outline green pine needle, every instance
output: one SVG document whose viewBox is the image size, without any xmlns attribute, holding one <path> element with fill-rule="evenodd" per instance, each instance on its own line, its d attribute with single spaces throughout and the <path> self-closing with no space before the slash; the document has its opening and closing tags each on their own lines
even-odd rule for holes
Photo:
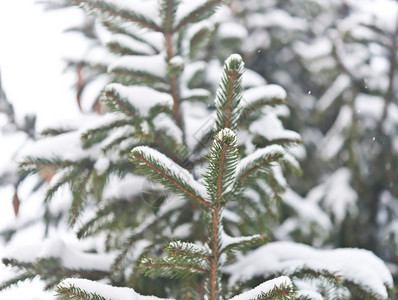
<svg viewBox="0 0 398 300">
<path fill-rule="evenodd" d="M 216 135 L 208 158 L 208 165 L 205 176 L 206 182 L 206 189 L 214 205 L 218 205 L 222 202 L 226 202 L 231 199 L 228 197 L 231 193 L 231 188 L 235 180 L 235 173 L 238 160 L 237 138 L 231 129 L 225 128 Z"/>
<path fill-rule="evenodd" d="M 244 64 L 241 57 L 235 53 L 227 59 L 224 64 L 224 69 L 220 85 L 217 91 L 215 105 L 216 105 L 217 113 L 215 132 L 218 132 L 224 128 L 228 128 L 235 132 L 237 131 L 239 118 L 240 118 L 240 105 L 242 97 L 242 77 L 244 70 Z"/>
</svg>

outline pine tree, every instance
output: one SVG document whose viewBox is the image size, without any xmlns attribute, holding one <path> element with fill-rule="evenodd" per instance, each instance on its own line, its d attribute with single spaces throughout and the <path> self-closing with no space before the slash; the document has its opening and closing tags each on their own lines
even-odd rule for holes
<svg viewBox="0 0 398 300">
<path fill-rule="evenodd" d="M 394 117 L 395 111 L 396 46 L 397 32 L 395 28 L 397 4 L 393 1 L 350 3 L 335 1 L 328 3 L 308 3 L 295 6 L 287 1 L 282 10 L 289 12 L 291 22 L 295 19 L 297 27 L 284 31 L 285 41 L 282 46 L 275 46 L 276 55 L 271 54 L 272 50 L 265 53 L 280 64 L 276 67 L 281 70 L 288 69 L 290 74 L 278 72 L 269 65 L 258 71 L 274 81 L 285 86 L 292 97 L 293 123 L 303 136 L 308 158 L 301 162 L 305 175 L 293 185 L 308 202 L 317 203 L 329 214 L 333 224 L 333 233 L 330 240 L 335 246 L 363 247 L 372 250 L 385 260 L 395 264 L 396 235 L 393 223 L 396 213 L 393 204 L 397 197 L 394 176 L 390 170 L 396 164 L 394 143 L 397 125 Z M 277 10 L 282 7 L 272 4 L 261 4 L 254 10 L 245 11 L 246 19 L 265 7 Z M 262 28 L 253 21 L 252 31 L 258 35 Z M 257 56 L 256 66 L 262 66 L 265 59 Z M 299 36 L 291 34 L 299 31 Z M 279 41 L 272 40 L 274 46 Z M 283 26 L 273 25 L 278 28 Z"/>
<path fill-rule="evenodd" d="M 343 1 L 320 2 L 316 1 L 288 1 L 280 2 L 236 1 L 236 18 L 230 18 L 238 24 L 245 24 L 247 34 L 243 40 L 241 49 L 248 65 L 271 81 L 285 86 L 291 98 L 289 105 L 293 115 L 284 123 L 287 127 L 291 126 L 302 134 L 307 155 L 301 162 L 305 176 L 297 180 L 289 180 L 293 187 L 301 196 L 290 194 L 285 202 L 289 207 L 292 200 L 308 203 L 318 203 L 329 216 L 333 226 L 324 217 L 315 221 L 318 228 L 323 227 L 329 234 L 315 229 L 301 231 L 290 225 L 295 219 L 288 215 L 285 224 L 294 228 L 288 235 L 311 244 L 332 243 L 336 246 L 364 247 L 373 251 L 385 260 L 395 265 L 396 242 L 395 215 L 396 187 L 392 170 L 395 164 L 396 150 L 393 146 L 396 134 L 395 108 L 396 54 L 396 17 L 397 4 L 393 1 L 369 1 L 354 3 Z M 253 45 L 252 40 L 263 42 Z M 285 22 L 280 22 L 282 15 Z"/>
<path fill-rule="evenodd" d="M 395 141 L 398 127 L 395 116 L 396 106 L 395 85 L 397 73 L 397 45 L 398 31 L 396 26 L 398 6 L 396 2 L 388 1 L 382 3 L 391 14 L 377 12 L 378 3 L 370 3 L 372 11 L 353 5 L 346 7 L 346 15 L 337 25 L 335 30 L 329 35 L 333 46 L 330 54 L 339 70 L 340 74 L 336 76 L 333 84 L 322 97 L 317 108 L 319 115 L 334 114 L 333 122 L 329 122 L 320 151 L 321 157 L 335 169 L 343 165 L 350 178 L 349 183 L 353 190 L 352 199 L 358 203 L 356 208 L 351 209 L 351 218 L 347 221 L 342 222 L 339 238 L 339 242 L 344 245 L 358 245 L 371 250 L 388 262 L 396 264 L 396 231 L 393 224 L 396 215 L 395 202 L 398 196 L 393 169 L 397 165 Z M 350 64 L 351 49 L 356 49 L 356 56 L 362 58 Z M 333 154 L 327 148 L 334 140 L 338 142 Z M 337 190 L 334 186 L 326 187 L 328 183 L 319 185 L 318 190 L 326 188 Z M 332 173 L 331 177 L 338 177 L 337 173 Z"/>
<path fill-rule="evenodd" d="M 102 116 L 84 116 L 83 125 L 53 129 L 49 138 L 38 141 L 21 164 L 22 170 L 28 174 L 50 170 L 55 172 L 45 195 L 45 203 L 70 200 L 68 223 L 76 228 L 79 238 L 98 238 L 104 242 L 105 248 L 76 248 L 59 239 L 50 239 L 28 254 L 12 250 L 3 262 L 18 269 L 20 275 L 3 284 L 1 288 L 40 275 L 50 289 L 60 282 L 57 289 L 60 299 L 126 299 L 139 296 L 136 292 L 164 297 L 187 298 L 191 297 L 217 299 L 236 296 L 233 299 L 318 299 L 323 295 L 332 299 L 356 295 L 366 299 L 387 299 L 392 285 L 391 276 L 384 264 L 368 252 L 352 251 L 343 255 L 338 250 L 325 253 L 297 244 L 270 242 L 245 256 L 239 254 L 259 244 L 276 239 L 275 232 L 278 227 L 278 203 L 287 186 L 282 169 L 299 172 L 298 165 L 288 148 L 302 140 L 297 133 L 284 129 L 277 115 L 277 108 L 284 104 L 286 93 L 280 86 L 265 85 L 265 81 L 253 71 L 243 71 L 243 63 L 239 55 L 232 55 L 221 68 L 219 61 L 200 52 L 204 37 L 212 37 L 212 30 L 222 21 L 212 14 L 222 1 L 142 1 L 130 4 L 126 2 L 81 0 L 72 2 L 99 16 L 103 26 L 114 35 L 108 47 L 120 57 L 107 67 L 114 82 L 106 86 L 101 97 L 111 112 Z M 365 261 L 377 270 L 369 272 L 360 280 L 352 275 Z M 328 260 L 354 261 L 349 270 L 328 264 Z M 59 199 L 58 191 L 66 187 L 71 196 Z M 252 271 L 243 268 L 236 270 L 247 257 L 254 260 L 243 265 Z M 256 253 L 271 253 L 263 263 Z M 215 92 L 216 100 L 208 107 L 207 102 Z M 215 89 L 218 73 L 222 76 L 219 88 Z M 116 287 L 93 282 L 102 280 Z M 165 244 L 166 257 L 161 256 Z"/>
</svg>

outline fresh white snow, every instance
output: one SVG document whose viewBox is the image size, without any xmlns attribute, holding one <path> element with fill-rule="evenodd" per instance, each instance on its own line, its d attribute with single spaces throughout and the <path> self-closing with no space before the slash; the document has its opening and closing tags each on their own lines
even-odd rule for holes
<svg viewBox="0 0 398 300">
<path fill-rule="evenodd" d="M 263 293 L 267 293 L 271 291 L 276 288 L 279 288 L 283 286 L 288 286 L 293 287 L 292 281 L 291 281 L 289 277 L 285 276 L 281 276 L 276 278 L 265 282 L 250 290 L 236 296 L 230 299 L 231 300 L 250 300 L 255 299 Z"/>
<path fill-rule="evenodd" d="M 248 34 L 247 29 L 243 26 L 235 22 L 224 22 L 226 23 L 221 23 L 218 28 L 218 36 L 223 39 L 244 39 Z"/>
<path fill-rule="evenodd" d="M 268 85 L 260 86 L 249 89 L 243 92 L 243 105 L 246 106 L 250 107 L 250 105 L 257 101 L 264 100 L 269 101 L 275 99 L 285 99 L 286 97 L 286 91 L 281 87 L 278 85 L 270 84 Z"/>
<path fill-rule="evenodd" d="M 90 293 L 96 293 L 101 296 L 108 300 L 159 300 L 165 298 L 160 298 L 153 296 L 146 296 L 139 294 L 130 288 L 122 287 L 116 287 L 93 281 L 85 279 L 67 278 L 62 281 L 59 285 L 66 287 L 74 286 L 83 290 Z"/>
<path fill-rule="evenodd" d="M 163 154 L 149 147 L 145 146 L 137 146 L 132 151 L 138 152 L 147 160 L 155 160 L 159 163 L 166 169 L 170 170 L 174 175 L 179 177 L 183 180 L 194 189 L 196 193 L 202 197 L 203 199 L 207 199 L 207 195 L 206 191 L 205 186 L 198 182 L 193 177 L 188 171 L 177 164 L 169 158 Z"/>
<path fill-rule="evenodd" d="M 112 83 L 107 85 L 105 89 L 107 91 L 115 91 L 119 94 L 121 98 L 128 100 L 139 112 L 141 116 L 146 117 L 149 113 L 151 108 L 157 105 L 162 105 L 166 107 L 172 107 L 173 103 L 173 100 L 170 94 L 157 91 L 149 87 L 143 86 L 125 86 L 121 84 L 116 83 Z"/>
<path fill-rule="evenodd" d="M 386 286 L 393 287 L 393 282 L 392 275 L 382 260 L 377 257 L 371 252 L 363 249 L 345 248 L 330 250 L 315 249 L 307 245 L 290 242 L 272 242 L 253 251 L 244 256 L 238 258 L 237 262 L 225 267 L 225 272 L 231 275 L 229 282 L 230 287 L 239 280 L 245 280 L 257 276 L 266 276 L 280 272 L 288 273 L 304 267 L 308 267 L 319 271 L 324 270 L 335 273 L 345 279 L 361 285 L 365 289 L 379 295 L 386 300 L 388 298 Z"/>
<path fill-rule="evenodd" d="M 287 152 L 279 145 L 272 145 L 256 150 L 255 152 L 248 155 L 246 157 L 239 161 L 239 162 L 236 169 L 236 177 L 240 177 L 241 173 L 245 171 L 248 168 L 250 168 L 250 165 L 254 163 L 254 162 L 262 157 L 272 156 L 277 154 L 281 154 L 282 156 Z"/>
<path fill-rule="evenodd" d="M 104 253 L 99 254 L 91 253 L 86 253 L 81 250 L 72 244 L 68 244 L 58 237 L 54 237 L 32 244 L 23 246 L 19 245 L 6 248 L 5 257 L 15 259 L 22 262 L 32 262 L 37 258 L 59 258 L 63 266 L 70 269 L 77 270 L 83 269 L 105 271 L 109 271 L 115 257 L 114 254 Z M 25 250 L 29 248 L 29 251 Z"/>
<path fill-rule="evenodd" d="M 282 122 L 279 120 L 275 114 L 268 112 L 267 111 L 264 115 L 257 120 L 251 123 L 249 130 L 252 134 L 257 135 L 264 136 L 267 140 L 272 141 L 280 139 L 299 140 L 301 139 L 300 135 L 296 132 L 291 130 L 284 129 Z"/>
<path fill-rule="evenodd" d="M 116 69 L 121 68 L 130 69 L 134 71 L 139 71 L 148 73 L 158 77 L 162 78 L 166 77 L 166 65 L 165 58 L 163 54 L 148 56 L 140 56 L 136 55 L 124 56 L 120 58 L 111 64 L 110 64 L 108 68 L 108 72 L 111 72 Z"/>
</svg>

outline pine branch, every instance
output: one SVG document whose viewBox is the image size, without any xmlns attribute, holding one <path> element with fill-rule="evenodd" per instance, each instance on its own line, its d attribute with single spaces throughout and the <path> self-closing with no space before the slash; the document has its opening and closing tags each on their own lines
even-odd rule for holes
<svg viewBox="0 0 398 300">
<path fill-rule="evenodd" d="M 153 50 L 156 55 L 160 52 L 158 48 L 149 40 L 146 39 L 132 32 L 127 29 L 122 27 L 122 25 L 112 22 L 105 20 L 102 23 L 109 31 L 116 34 L 120 34 L 125 35 L 131 38 L 147 45 Z"/>
<path fill-rule="evenodd" d="M 219 299 L 221 286 L 219 272 L 220 264 L 219 260 L 220 252 L 220 231 L 221 227 L 220 210 L 225 204 L 231 191 L 230 189 L 235 179 L 236 166 L 238 161 L 238 155 L 237 140 L 234 131 L 237 130 L 239 115 L 239 106 L 242 95 L 241 77 L 243 70 L 243 63 L 241 57 L 237 55 L 232 55 L 226 61 L 224 65 L 224 72 L 222 81 L 217 92 L 216 103 L 217 112 L 216 129 L 218 133 L 215 137 L 210 152 L 205 178 L 206 188 L 212 203 L 209 220 L 209 244 L 211 249 L 212 255 L 210 262 L 210 272 L 208 294 L 211 300 Z"/>
<path fill-rule="evenodd" d="M 257 245 L 262 244 L 264 243 L 266 239 L 264 237 L 257 234 L 249 237 L 242 237 L 240 241 L 238 240 L 239 238 L 236 239 L 239 241 L 233 242 L 223 247 L 220 252 L 220 256 L 223 253 L 227 253 L 238 250 L 241 251 L 252 248 L 253 247 Z"/>
<path fill-rule="evenodd" d="M 220 281 L 219 259 L 220 245 L 221 244 L 220 237 L 221 233 L 220 230 L 221 226 L 220 221 L 220 208 L 221 202 L 219 205 L 212 208 L 211 215 L 211 230 L 209 230 L 209 242 L 211 249 L 212 253 L 212 257 L 210 261 L 210 272 L 208 292 L 209 296 L 211 300 L 217 300 L 220 295 L 220 290 L 221 286 Z"/>
<path fill-rule="evenodd" d="M 253 201 L 253 199 L 249 198 L 247 204 L 251 206 L 254 210 L 259 212 L 264 213 L 264 208 L 266 209 L 266 213 L 270 218 L 276 219 L 278 215 L 278 209 L 277 204 L 280 203 L 280 198 L 279 191 L 283 193 L 284 188 L 278 184 L 278 183 L 275 179 L 275 175 L 271 172 L 262 172 L 261 178 L 256 179 L 253 176 L 253 180 L 246 181 L 246 186 L 251 187 L 252 191 L 258 194 L 260 201 Z M 271 186 L 274 185 L 274 187 Z M 278 188 L 275 187 L 278 186 Z"/>
<path fill-rule="evenodd" d="M 121 118 L 113 121 L 108 124 L 102 125 L 98 127 L 86 130 L 86 131 L 82 133 L 81 139 L 83 144 L 83 148 L 88 148 L 95 144 L 96 144 L 104 140 L 108 137 L 110 132 L 115 129 L 127 126 L 131 128 L 129 130 L 133 131 L 133 127 L 134 125 L 131 119 L 125 118 Z M 120 108 L 120 104 L 118 104 L 119 106 Z"/>
<path fill-rule="evenodd" d="M 56 182 L 52 182 L 49 188 L 47 189 L 46 194 L 44 200 L 46 202 L 50 200 L 58 190 L 60 187 L 67 183 L 71 183 L 72 182 L 78 177 L 82 170 L 78 167 L 71 167 L 68 169 L 64 169 L 62 175 Z"/>
<path fill-rule="evenodd" d="M 137 140 L 133 128 L 130 133 L 116 138 L 110 142 L 106 145 L 102 147 L 102 151 L 106 156 L 110 152 L 114 150 L 119 151 L 120 157 L 127 157 L 129 152 L 132 148 L 141 144 L 141 141 Z M 124 164 L 127 160 L 122 159 L 117 163 L 111 163 L 109 168 L 113 171 L 118 173 L 124 169 L 126 169 L 126 166 L 128 166 L 131 164 Z M 129 166 L 127 170 L 133 171 L 133 166 Z M 123 144 L 123 147 L 120 145 Z M 120 172 L 123 174 L 124 172 Z"/>
<path fill-rule="evenodd" d="M 44 130 L 40 133 L 43 136 L 56 136 L 65 133 L 71 132 L 74 130 L 71 128 L 48 128 Z"/>
<path fill-rule="evenodd" d="M 79 239 L 84 237 L 91 236 L 104 231 L 111 230 L 116 230 L 116 225 L 117 219 L 123 218 L 123 213 L 128 212 L 130 207 L 137 202 L 136 199 L 131 200 L 121 199 L 112 199 L 111 201 L 96 211 L 95 216 L 81 226 L 77 232 L 77 236 Z M 108 217 L 113 215 L 113 218 Z"/>
<path fill-rule="evenodd" d="M 205 206 L 209 206 L 208 202 L 205 198 L 205 194 L 202 185 L 197 182 L 188 172 L 187 170 L 182 168 L 164 155 L 157 151 L 148 147 L 141 146 L 143 147 L 137 147 L 132 150 L 130 156 L 132 162 L 136 164 L 137 167 L 155 181 L 160 183 L 173 192 L 198 202 Z"/>
<path fill-rule="evenodd" d="M 273 106 L 285 104 L 286 94 L 285 90 L 276 85 L 270 84 L 269 85 L 261 86 L 249 89 L 244 92 L 243 96 L 241 116 L 242 119 L 248 119 L 251 115 L 260 113 L 263 107 L 269 106 Z"/>
<path fill-rule="evenodd" d="M 191 60 L 195 60 L 202 56 L 203 54 L 204 49 L 208 43 L 212 33 L 211 28 L 208 27 L 210 26 L 203 26 L 203 27 L 193 34 L 189 42 L 189 57 Z M 192 77 L 189 83 L 188 84 L 188 88 L 190 85 L 192 79 L 193 79 Z"/>
<path fill-rule="evenodd" d="M 235 174 L 238 158 L 237 140 L 235 134 L 230 129 L 225 128 L 216 135 L 212 146 L 210 150 L 210 154 L 208 160 L 208 165 L 205 176 L 206 184 L 206 188 L 214 206 L 221 207 L 221 203 L 227 201 L 230 189 L 235 179 Z"/>
<path fill-rule="evenodd" d="M 167 58 L 169 62 L 173 59 L 174 55 L 173 42 L 173 32 L 171 32 L 171 27 L 174 19 L 177 6 L 178 2 L 177 0 L 163 0 L 163 6 L 165 6 L 165 15 L 164 24 L 165 28 L 164 35 L 166 43 Z M 180 129 L 183 129 L 182 119 L 180 109 L 180 99 L 179 90 L 178 79 L 177 75 L 170 72 L 168 72 L 169 80 L 170 80 L 171 94 L 173 98 L 173 113 L 175 121 L 177 125 Z"/>
<path fill-rule="evenodd" d="M 158 130 L 160 131 L 155 131 L 154 137 L 154 141 L 157 148 L 167 155 L 167 156 L 184 168 L 189 170 L 191 166 L 189 164 L 188 154 L 189 154 L 188 150 L 184 145 L 180 145 L 171 137 L 162 130 Z"/>
<path fill-rule="evenodd" d="M 330 284 L 336 286 L 340 286 L 342 282 L 342 277 L 339 275 L 335 273 L 325 269 L 320 270 L 316 270 L 309 267 L 303 266 L 305 267 L 299 268 L 289 273 L 289 277 L 293 278 L 304 279 L 316 279 L 321 277 L 325 280 Z"/>
<path fill-rule="evenodd" d="M 230 299 L 231 300 L 245 299 L 258 300 L 287 300 L 296 299 L 296 294 L 295 289 L 292 282 L 289 277 L 284 276 L 280 276 L 280 277 L 267 281 L 248 291 L 240 294 Z"/>
<path fill-rule="evenodd" d="M 162 84 L 166 83 L 164 78 L 145 71 L 128 68 L 121 66 L 114 66 L 109 69 L 109 73 L 113 75 L 116 82 L 126 85 L 136 85 L 153 86 Z"/>
<path fill-rule="evenodd" d="M 173 242 L 169 242 L 164 251 L 171 257 L 179 257 L 190 256 L 197 259 L 202 260 L 207 260 L 211 258 L 211 254 L 210 250 L 204 247 L 201 247 L 191 243 L 175 241 Z"/>
<path fill-rule="evenodd" d="M 370 287 L 352 281 L 347 279 L 340 275 L 330 271 L 326 270 L 317 270 L 303 266 L 305 267 L 296 270 L 288 275 L 292 278 L 305 279 L 318 279 L 322 278 L 324 280 L 329 284 L 336 287 L 344 287 L 348 288 L 352 296 L 356 296 L 361 299 L 370 300 L 387 300 L 373 291 Z"/>
<path fill-rule="evenodd" d="M 76 222 L 82 210 L 85 199 L 88 193 L 87 186 L 89 182 L 93 169 L 89 170 L 85 170 L 80 173 L 76 181 L 72 182 L 71 188 L 73 197 L 72 203 L 69 212 L 69 217 L 68 219 L 70 226 L 73 226 Z"/>
<path fill-rule="evenodd" d="M 180 278 L 184 278 L 195 275 L 207 274 L 207 271 L 203 268 L 201 263 L 191 259 L 182 258 L 174 259 L 173 257 L 161 258 L 156 258 L 152 257 L 142 259 L 140 264 L 139 269 L 144 275 L 152 277 L 152 276 L 156 277 L 161 276 L 161 277 Z"/>
<path fill-rule="evenodd" d="M 113 273 L 119 272 L 119 271 L 124 268 L 122 267 L 123 263 L 126 263 L 126 261 L 129 255 L 134 250 L 134 246 L 138 239 L 142 237 L 142 232 L 138 232 L 140 233 L 135 233 L 128 237 L 128 238 L 121 247 L 121 251 L 120 252 L 114 261 L 112 265 L 112 269 Z M 152 243 L 149 247 L 153 248 L 153 244 Z M 149 225 L 148 228 L 150 227 Z"/>
<path fill-rule="evenodd" d="M 288 300 L 295 299 L 296 294 L 293 287 L 290 285 L 283 285 L 279 286 L 275 286 L 271 291 L 266 292 L 262 292 L 254 299 L 257 300 Z"/>
<path fill-rule="evenodd" d="M 76 165 L 76 162 L 68 160 L 62 160 L 58 158 L 52 158 L 52 159 L 36 157 L 27 156 L 19 165 L 21 173 L 25 175 L 35 174 L 43 170 L 49 170 L 54 171 L 58 169 L 70 167 Z"/>
<path fill-rule="evenodd" d="M 108 89 L 104 91 L 102 99 L 109 108 L 113 111 L 119 111 L 122 113 L 135 120 L 137 119 L 137 111 L 135 107 L 126 99 L 121 97 L 120 95 L 115 88 L 111 88 L 113 89 Z M 84 134 L 83 137 L 85 137 Z"/>
<path fill-rule="evenodd" d="M 190 24 L 201 21 L 202 20 L 208 17 L 215 12 L 215 9 L 224 1 L 222 0 L 211 0 L 207 1 L 202 5 L 198 7 L 192 11 L 188 13 L 185 17 L 181 19 L 179 23 L 174 26 L 174 28 L 173 32 L 179 32 L 185 27 Z"/>
<path fill-rule="evenodd" d="M 269 169 L 272 165 L 272 163 L 280 160 L 287 152 L 281 147 L 277 145 L 273 145 L 265 148 L 256 150 L 255 152 L 242 159 L 237 166 L 235 188 L 238 189 L 244 185 L 247 180 L 256 176 L 256 172 L 264 168 Z"/>
<path fill-rule="evenodd" d="M 7 284 L 11 284 L 16 283 L 24 278 L 24 277 L 29 280 L 30 276 L 34 277 L 38 275 L 47 283 L 48 289 L 54 287 L 62 278 L 73 276 L 78 277 L 89 278 L 93 280 L 97 280 L 101 279 L 110 275 L 110 273 L 105 271 L 99 270 L 73 269 L 63 266 L 60 259 L 51 257 L 49 258 L 41 258 L 37 259 L 33 262 L 26 262 L 20 261 L 15 259 L 3 258 L 2 262 L 7 266 L 10 266 L 18 270 L 24 272 L 16 277 L 11 279 Z"/>
<path fill-rule="evenodd" d="M 282 105 L 286 104 L 286 102 L 284 98 L 271 98 L 271 99 L 264 97 L 250 103 L 245 103 L 245 101 L 241 101 L 243 102 L 241 114 L 245 118 L 247 118 L 250 114 L 257 113 L 264 107 L 269 106 L 273 107 L 278 105 Z"/>
<path fill-rule="evenodd" d="M 160 3 L 161 10 L 160 11 L 160 15 L 163 16 L 162 22 L 162 26 L 165 33 L 171 33 L 172 29 L 172 26 L 175 20 L 175 17 L 178 6 L 180 4 L 180 0 L 162 0 Z"/>
<path fill-rule="evenodd" d="M 285 186 L 281 184 L 277 178 L 276 178 L 275 174 L 272 169 L 268 169 L 264 171 L 265 177 L 265 181 L 267 184 L 271 189 L 271 194 L 275 204 L 278 205 L 281 201 L 281 196 L 280 196 L 285 190 Z M 272 210 L 270 210 L 270 214 L 272 215 Z"/>
<path fill-rule="evenodd" d="M 0 285 L 0 292 L 7 288 L 8 288 L 14 285 L 18 284 L 27 280 L 33 280 L 37 275 L 31 272 L 27 271 L 24 272 L 24 273 L 5 281 Z"/>
<path fill-rule="evenodd" d="M 101 296 L 96 293 L 90 293 L 83 290 L 73 285 L 65 286 L 61 283 L 57 288 L 56 290 L 57 294 L 56 296 L 58 296 L 60 300 L 73 300 L 77 299 L 86 300 L 109 300 Z"/>
<path fill-rule="evenodd" d="M 144 51 L 136 50 L 123 44 L 118 41 L 111 41 L 107 43 L 106 46 L 109 50 L 109 51 L 113 53 L 121 56 L 130 55 L 149 55 L 153 53 L 148 53 Z"/>
<path fill-rule="evenodd" d="M 218 132 L 224 128 L 228 128 L 235 132 L 237 131 L 239 116 L 240 118 L 240 104 L 242 97 L 242 77 L 244 64 L 241 57 L 235 53 L 227 59 L 224 64 L 224 69 L 221 82 L 217 91 L 215 105 L 217 110 L 217 114 L 215 132 Z"/>
<path fill-rule="evenodd" d="M 258 147 L 265 147 L 273 145 L 279 145 L 284 147 L 288 147 L 293 145 L 300 144 L 303 142 L 301 138 L 278 138 L 270 140 L 266 139 L 263 137 L 259 138 L 261 139 L 255 138 L 255 142 Z"/>
<path fill-rule="evenodd" d="M 354 282 L 350 280 L 344 279 L 343 280 L 342 285 L 348 288 L 352 296 L 355 296 L 361 299 L 366 300 L 387 300 L 392 298 L 385 298 L 378 294 L 373 291 L 371 287 L 362 285 L 359 283 Z"/>
<path fill-rule="evenodd" d="M 118 270 L 123 262 L 129 254 L 138 240 L 143 238 L 144 234 L 149 231 L 152 230 L 162 223 L 162 221 L 165 223 L 169 223 L 170 216 L 174 214 L 175 210 L 171 210 L 163 213 L 160 213 L 156 215 L 152 215 L 151 217 L 147 218 L 145 222 L 140 224 L 139 226 L 135 228 L 133 232 L 126 240 L 122 246 L 119 254 L 114 261 L 112 268 L 114 270 Z M 154 241 L 155 243 L 159 241 Z"/>
<path fill-rule="evenodd" d="M 154 296 L 145 296 L 137 293 L 134 289 L 125 287 L 121 287 L 113 286 L 89 280 L 73 278 L 67 278 L 60 283 L 58 287 L 60 295 L 66 297 L 61 299 L 76 299 L 93 300 L 101 300 L 124 299 L 143 299 L 164 300 L 168 300 L 163 298 L 158 298 Z M 93 291 L 99 291 L 97 292 L 91 292 Z"/>
<path fill-rule="evenodd" d="M 103 0 L 67 0 L 73 5 L 80 5 L 87 9 L 94 11 L 97 11 L 106 16 L 114 18 L 118 18 L 124 21 L 131 22 L 136 24 L 142 27 L 150 29 L 154 31 L 161 31 L 161 29 L 155 22 L 140 14 L 135 12 L 128 9 L 121 8 L 113 4 Z"/>
</svg>

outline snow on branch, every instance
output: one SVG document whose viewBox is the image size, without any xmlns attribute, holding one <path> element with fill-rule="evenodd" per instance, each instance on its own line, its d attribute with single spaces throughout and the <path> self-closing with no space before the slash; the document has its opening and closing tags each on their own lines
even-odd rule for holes
<svg viewBox="0 0 398 300">
<path fill-rule="evenodd" d="M 243 93 L 242 110 L 242 115 L 245 115 L 251 111 L 256 111 L 260 108 L 267 105 L 273 105 L 284 104 L 286 96 L 286 91 L 281 87 L 277 85 L 273 84 L 263 86 L 255 87 L 247 90 Z"/>
<path fill-rule="evenodd" d="M 265 241 L 265 238 L 258 234 L 253 235 L 249 236 L 233 237 L 229 235 L 223 230 L 221 232 L 221 253 L 232 251 L 247 249 L 255 245 Z"/>
<path fill-rule="evenodd" d="M 198 22 L 205 19 L 215 12 L 215 10 L 224 0 L 198 0 L 194 1 L 190 0 L 183 0 L 180 4 L 176 13 L 176 18 L 174 28 L 174 32 L 177 32 L 181 30 L 186 26 L 190 24 Z"/>
<path fill-rule="evenodd" d="M 63 268 L 64 267 L 71 270 L 95 270 L 105 272 L 109 272 L 112 263 L 114 258 L 114 254 L 102 254 L 86 253 L 72 245 L 65 243 L 61 238 L 50 238 L 35 244 L 16 247 L 16 246 L 8 248 L 5 256 L 6 258 L 20 262 L 28 263 L 33 262 L 37 259 L 44 259 L 53 258 L 60 259 Z"/>
<path fill-rule="evenodd" d="M 260 299 L 258 298 L 265 299 L 280 299 L 280 294 L 286 295 L 293 292 L 293 284 L 289 277 L 285 276 L 281 276 L 274 279 L 265 282 L 250 290 L 236 296 L 229 300 L 245 300 Z"/>
<path fill-rule="evenodd" d="M 120 111 L 125 112 L 125 107 L 122 105 L 129 106 L 133 107 L 127 110 L 131 112 L 128 114 L 134 118 L 137 113 L 143 117 L 147 117 L 151 111 L 154 107 L 171 108 L 173 104 L 173 99 L 169 94 L 160 92 L 148 87 L 142 86 L 125 86 L 121 84 L 116 83 L 108 84 L 105 89 L 105 93 L 108 100 L 111 96 L 113 102 L 119 107 L 120 107 Z"/>
<path fill-rule="evenodd" d="M 163 154 L 147 146 L 140 146 L 133 149 L 130 156 L 132 161 L 147 175 L 155 181 L 160 183 L 171 190 L 173 192 L 177 194 L 182 195 L 199 202 L 206 206 L 210 205 L 206 199 L 207 195 L 204 186 L 195 180 L 190 173 Z"/>
<path fill-rule="evenodd" d="M 121 20 L 126 22 L 130 22 L 140 26 L 146 28 L 156 31 L 161 31 L 159 24 L 158 18 L 154 18 L 155 14 L 154 13 L 157 9 L 155 1 L 149 1 L 141 2 L 140 5 L 130 5 L 135 3 L 134 2 L 129 4 L 129 1 L 119 0 L 110 0 L 106 1 L 102 0 L 98 1 L 90 0 L 68 0 L 71 4 L 76 5 L 81 5 L 85 10 L 93 11 L 102 15 L 103 17 L 108 18 Z"/>
<path fill-rule="evenodd" d="M 117 60 L 108 67 L 108 72 L 114 74 L 118 79 L 121 83 L 129 85 L 132 84 L 139 84 L 148 85 L 148 82 L 155 83 L 164 83 L 166 76 L 166 64 L 164 54 L 157 55 L 149 56 L 135 55 L 123 56 Z"/>
<path fill-rule="evenodd" d="M 281 158 L 287 153 L 281 146 L 277 145 L 272 145 L 270 146 L 256 150 L 254 153 L 250 154 L 240 161 L 237 166 L 236 171 L 236 185 L 241 185 L 249 176 L 253 175 L 260 169 L 264 167 L 271 167 L 272 162 L 279 161 L 277 160 Z"/>
<path fill-rule="evenodd" d="M 352 175 L 348 168 L 342 167 L 333 172 L 326 180 L 310 190 L 306 197 L 310 202 L 317 203 L 333 216 L 335 224 L 339 225 L 346 219 L 348 214 L 354 216 L 358 214 L 358 207 L 357 202 L 359 201 L 357 192 L 352 187 L 350 183 L 352 179 Z"/>
<path fill-rule="evenodd" d="M 207 247 L 197 245 L 192 243 L 177 241 L 172 241 L 166 246 L 165 251 L 171 256 L 188 256 L 195 257 L 199 259 L 209 259 L 211 255 L 210 249 Z"/>
<path fill-rule="evenodd" d="M 294 280 L 293 276 L 303 269 L 309 269 L 313 272 L 325 273 L 329 276 L 333 275 L 335 279 L 359 289 L 364 293 L 371 295 L 376 295 L 374 299 L 388 299 L 389 291 L 394 287 L 392 276 L 384 262 L 369 251 L 361 249 L 349 248 L 343 248 L 331 250 L 316 249 L 304 244 L 289 242 L 273 242 L 259 248 L 245 256 L 240 258 L 233 264 L 225 267 L 226 273 L 231 275 L 228 285 L 232 285 L 239 281 L 248 280 L 256 276 L 265 277 L 269 276 L 273 274 L 282 273 L 290 276 Z"/>
<path fill-rule="evenodd" d="M 97 300 L 161 300 L 166 298 L 160 298 L 153 296 L 146 296 L 139 294 L 130 288 L 122 287 L 116 287 L 104 284 L 94 281 L 83 279 L 71 278 L 67 278 L 62 281 L 58 286 L 57 292 L 62 298 L 60 299 L 72 299 Z"/>
<path fill-rule="evenodd" d="M 263 137 L 270 143 L 286 144 L 287 143 L 297 143 L 301 142 L 301 136 L 297 132 L 290 130 L 285 129 L 282 123 L 275 114 L 267 110 L 264 115 L 255 121 L 250 124 L 249 128 L 249 132 L 253 134 L 258 136 Z"/>
</svg>

